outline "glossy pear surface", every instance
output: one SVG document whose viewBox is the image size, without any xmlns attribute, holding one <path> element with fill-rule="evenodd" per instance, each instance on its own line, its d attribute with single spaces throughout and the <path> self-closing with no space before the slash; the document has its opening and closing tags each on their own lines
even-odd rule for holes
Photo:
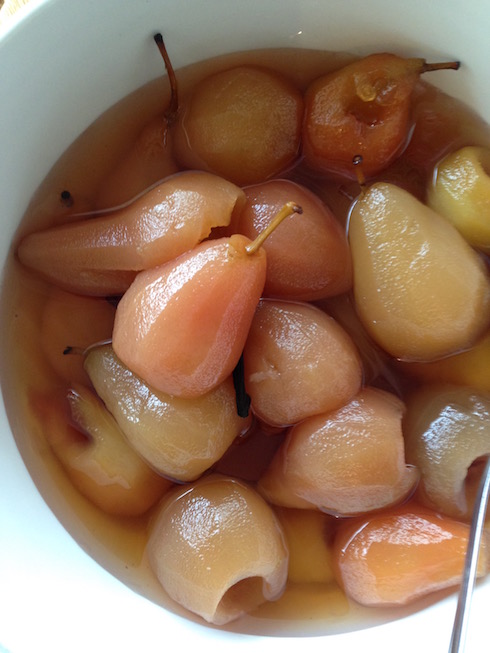
<svg viewBox="0 0 490 653">
<path fill-rule="evenodd" d="M 387 183 L 377 183 L 370 187 L 355 204 L 350 217 L 349 235 L 354 267 L 354 293 L 356 308 L 364 325 L 372 337 L 386 352 L 399 359 L 425 361 L 441 358 L 470 347 L 486 328 L 490 319 L 490 284 L 483 262 L 477 254 L 450 223 L 401 188 Z"/>
<path fill-rule="evenodd" d="M 251 240 L 238 234 L 228 238 L 223 238 L 202 243 L 189 252 L 163 265 L 140 273 L 117 306 L 113 335 L 114 351 L 128 367 L 156 389 L 179 397 L 194 397 L 204 394 L 221 383 L 232 373 L 242 353 L 253 316 L 264 286 L 266 273 L 266 255 L 262 248 L 250 256 L 245 249 Z"/>
<path fill-rule="evenodd" d="M 363 58 L 327 75 L 318 78 L 308 88 L 305 95 L 305 116 L 303 126 L 303 154 L 308 165 L 318 171 L 355 177 L 354 157 L 360 155 L 363 159 L 363 171 L 366 176 L 374 175 L 387 167 L 402 150 L 408 139 L 411 122 L 411 96 L 425 62 L 421 59 L 405 59 L 389 53 L 377 53 Z"/>
<path fill-rule="evenodd" d="M 242 206 L 245 200 L 243 190 L 223 179 L 205 172 L 188 172 L 171 176 L 131 203 L 113 211 L 30 234 L 21 241 L 18 251 L 20 261 L 54 284 L 75 293 L 101 296 L 122 294 L 133 280 L 136 272 L 159 265 L 189 250 L 208 236 L 213 227 L 228 225 L 234 210 Z"/>
<path fill-rule="evenodd" d="M 203 396 L 193 399 L 180 399 L 155 390 L 134 374 L 117 358 L 110 344 L 90 349 L 85 361 L 85 368 L 98 394 L 110 411 L 133 450 L 153 468 L 166 477 L 180 481 L 194 480 L 221 458 L 233 441 L 247 429 L 250 420 L 237 416 L 234 387 L 231 378 L 226 379 L 219 387 Z"/>
<path fill-rule="evenodd" d="M 450 221 L 466 239 L 471 244 L 486 253 L 490 253 L 490 149 L 472 146 L 463 148 L 445 157 L 436 168 L 433 182 L 428 191 L 428 201 L 429 205 Z"/>
</svg>

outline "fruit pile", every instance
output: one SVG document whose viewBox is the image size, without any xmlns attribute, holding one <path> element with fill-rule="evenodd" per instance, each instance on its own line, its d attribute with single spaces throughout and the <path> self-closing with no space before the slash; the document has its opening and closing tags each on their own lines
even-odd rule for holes
<svg viewBox="0 0 490 653">
<path fill-rule="evenodd" d="M 163 587 L 173 599 L 211 623 L 223 624 L 282 594 L 288 582 L 338 582 L 352 599 L 366 605 L 398 605 L 459 582 L 469 531 L 468 525 L 481 459 L 490 454 L 490 386 L 475 377 L 465 361 L 489 351 L 490 285 L 486 255 L 490 250 L 490 150 L 468 141 L 446 153 L 440 144 L 412 156 L 435 173 L 425 189 L 391 182 L 388 173 L 410 147 L 421 124 L 414 115 L 414 98 L 420 91 L 419 75 L 433 70 L 458 68 L 457 63 L 437 64 L 385 54 L 370 55 L 317 78 L 304 90 L 266 66 L 239 65 L 202 78 L 183 101 L 177 102 L 176 81 L 160 36 L 155 39 L 166 61 L 174 93 L 165 116 L 147 126 L 135 146 L 110 177 L 99 200 L 102 207 L 117 187 L 128 187 L 137 198 L 118 207 L 31 233 L 21 240 L 17 252 L 20 263 L 50 284 L 42 334 L 64 391 L 38 406 L 49 429 L 48 441 L 76 488 L 103 511 L 117 516 L 151 515 L 148 559 Z M 348 224 L 330 208 L 322 189 L 330 184 L 348 194 Z M 65 315 L 68 301 L 84 315 L 82 326 Z M 484 545 L 479 573 L 487 573 L 488 553 Z M 229 455 L 245 452 L 230 474 Z M 247 442 L 259 443 L 247 456 Z"/>
</svg>

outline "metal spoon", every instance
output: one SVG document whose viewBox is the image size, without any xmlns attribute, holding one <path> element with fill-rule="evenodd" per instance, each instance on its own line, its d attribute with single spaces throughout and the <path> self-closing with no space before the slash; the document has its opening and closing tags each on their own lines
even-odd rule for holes
<svg viewBox="0 0 490 653">
<path fill-rule="evenodd" d="M 466 555 L 462 583 L 460 590 L 451 639 L 449 653 L 463 653 L 464 649 L 469 619 L 470 607 L 476 575 L 478 556 L 490 491 L 490 456 L 484 468 L 475 502 L 470 529 L 470 533 Z"/>
</svg>

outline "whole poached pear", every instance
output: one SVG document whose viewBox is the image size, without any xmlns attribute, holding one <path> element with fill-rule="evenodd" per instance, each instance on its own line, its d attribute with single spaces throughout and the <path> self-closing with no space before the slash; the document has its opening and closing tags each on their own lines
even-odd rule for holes
<svg viewBox="0 0 490 653">
<path fill-rule="evenodd" d="M 349 226 L 349 234 L 354 270 L 354 295 L 357 312 L 369 334 L 387 352 L 397 359 L 415 361 L 431 361 L 465 350 L 481 335 L 490 322 L 490 283 L 483 261 L 451 224 L 399 186 L 381 182 L 366 188 L 352 209 Z"/>
<path fill-rule="evenodd" d="M 364 176 L 372 177 L 387 167 L 401 152 L 409 140 L 413 122 L 412 101 L 421 73 L 446 69 L 458 70 L 459 62 L 428 63 L 422 58 L 403 58 L 390 53 L 381 52 L 366 56 L 324 76 L 315 79 L 306 90 L 303 126 L 303 155 L 308 166 L 324 173 L 356 178 L 356 174 L 351 162 L 355 156 L 362 156 Z"/>
<path fill-rule="evenodd" d="M 20 261 L 50 283 L 76 294 L 101 296 L 118 295 L 126 291 L 138 272 L 160 265 L 187 251 L 209 236 L 213 228 L 227 226 L 235 211 L 241 211 L 245 201 L 244 193 L 239 187 L 215 175 L 200 171 L 186 171 L 168 177 L 128 204 L 29 234 L 21 241 L 17 252 Z"/>
<path fill-rule="evenodd" d="M 231 375 L 241 356 L 254 314 L 264 288 L 266 277 L 266 254 L 261 242 L 289 215 L 302 212 L 302 208 L 291 202 L 283 207 L 264 231 L 253 241 L 239 234 L 203 242 L 175 259 L 164 264 L 139 273 L 117 306 L 113 334 L 113 347 L 116 354 L 127 367 L 156 389 L 176 397 L 198 397 L 210 391 Z"/>
</svg>

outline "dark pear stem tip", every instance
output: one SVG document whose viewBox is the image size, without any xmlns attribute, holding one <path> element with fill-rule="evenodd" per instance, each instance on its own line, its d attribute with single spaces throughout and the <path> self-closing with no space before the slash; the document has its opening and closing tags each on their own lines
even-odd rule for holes
<svg viewBox="0 0 490 653">
<path fill-rule="evenodd" d="M 63 355 L 76 355 L 83 356 L 84 354 L 84 349 L 74 346 L 67 346 L 63 351 Z"/>
<path fill-rule="evenodd" d="M 61 202 L 64 206 L 69 207 L 73 206 L 74 201 L 70 191 L 66 190 L 63 190 L 60 194 L 60 198 Z"/>
<path fill-rule="evenodd" d="M 178 93 L 178 85 L 176 76 L 161 33 L 156 33 L 154 36 L 154 40 L 164 61 L 168 76 L 170 85 L 171 93 L 169 104 L 164 114 L 168 124 L 171 124 L 176 118 L 179 106 Z"/>
<path fill-rule="evenodd" d="M 448 62 L 429 63 L 425 63 L 422 67 L 421 73 L 443 70 L 458 70 L 461 65 L 461 61 L 446 61 Z"/>
</svg>

